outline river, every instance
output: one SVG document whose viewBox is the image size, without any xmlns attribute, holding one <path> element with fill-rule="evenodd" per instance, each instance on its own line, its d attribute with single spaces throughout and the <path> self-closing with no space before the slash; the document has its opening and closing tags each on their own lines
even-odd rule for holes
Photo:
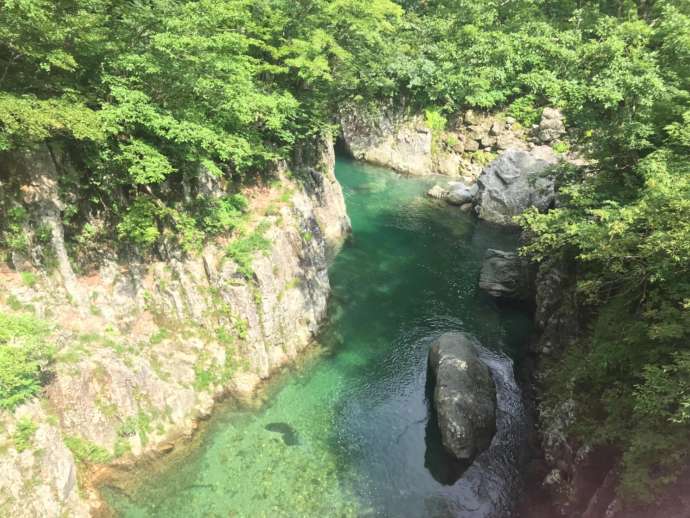
<svg viewBox="0 0 690 518">
<path fill-rule="evenodd" d="M 500 307 L 476 288 L 481 261 L 486 248 L 514 249 L 518 241 L 516 235 L 481 223 L 471 216 L 424 196 L 434 179 L 403 177 L 387 170 L 339 158 L 335 172 L 343 187 L 354 233 L 330 266 L 332 290 L 328 318 L 318 339 L 320 353 L 277 376 L 267 387 L 265 401 L 259 408 L 239 408 L 230 404 L 218 409 L 193 451 L 129 491 L 107 489 L 103 492 L 118 516 L 136 518 L 373 516 L 398 517 L 492 516 L 491 493 L 501 491 L 499 477 L 514 477 L 515 459 L 505 448 L 516 448 L 512 439 L 491 452 L 459 478 L 448 470 L 430 414 L 426 377 L 428 348 L 435 337 L 444 331 L 461 330 L 474 334 L 487 348 L 495 377 L 505 375 L 503 396 L 498 392 L 506 437 L 511 437 L 513 406 L 518 404 L 508 357 L 517 357 L 530 332 L 529 313 L 517 307 Z M 490 464 L 512 465 L 495 471 Z"/>
</svg>

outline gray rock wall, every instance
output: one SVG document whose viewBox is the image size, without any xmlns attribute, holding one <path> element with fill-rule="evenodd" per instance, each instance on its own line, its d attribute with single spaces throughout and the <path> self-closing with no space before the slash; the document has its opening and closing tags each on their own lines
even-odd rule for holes
<svg viewBox="0 0 690 518">
<path fill-rule="evenodd" d="M 327 270 L 329 256 L 344 238 L 350 227 L 340 186 L 334 178 L 334 155 L 330 141 L 318 145 L 309 162 L 302 164 L 299 183 L 283 176 L 278 186 L 263 194 L 265 235 L 270 244 L 266 250 L 254 252 L 251 278 L 247 278 L 224 250 L 228 242 L 211 243 L 197 256 L 186 256 L 173 249 L 165 260 L 150 263 L 104 260 L 99 272 L 75 279 L 78 288 L 89 302 L 87 307 L 70 304 L 62 284 L 44 275 L 35 287 L 22 285 L 18 274 L 2 270 L 2 284 L 14 299 L 57 322 L 56 344 L 57 358 L 43 404 L 49 411 L 27 410 L 41 405 L 33 403 L 1 416 L 9 432 L 2 437 L 9 447 L 0 454 L 0 468 L 6 476 L 0 477 L 0 509 L 8 516 L 74 517 L 87 516 L 101 505 L 98 493 L 88 485 L 79 489 L 75 477 L 78 462 L 63 441 L 67 436 L 114 456 L 124 454 L 125 464 L 145 454 L 171 450 L 179 437 L 192 435 L 198 419 L 209 415 L 216 399 L 227 392 L 241 399 L 250 399 L 258 385 L 309 347 L 325 314 L 330 287 Z M 39 427 L 26 451 L 17 453 L 11 434 L 20 416 L 29 411 Z M 31 482 L 38 475 L 41 483 Z"/>
</svg>

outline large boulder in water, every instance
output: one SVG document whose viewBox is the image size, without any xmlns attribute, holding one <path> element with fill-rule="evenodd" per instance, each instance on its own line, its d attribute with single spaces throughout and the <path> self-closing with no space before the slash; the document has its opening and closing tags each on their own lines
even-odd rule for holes
<svg viewBox="0 0 690 518">
<path fill-rule="evenodd" d="M 495 223 L 506 225 L 516 225 L 512 218 L 522 213 L 529 207 L 535 207 L 541 211 L 546 211 L 553 203 L 555 198 L 554 179 L 541 174 L 547 167 L 555 162 L 555 156 L 551 159 L 538 158 L 535 154 L 526 151 L 510 148 L 485 168 L 478 179 L 479 193 L 477 197 L 478 201 L 476 209 L 480 218 Z"/>
<path fill-rule="evenodd" d="M 464 333 L 445 333 L 432 344 L 429 356 L 429 365 L 435 381 L 433 402 L 436 410 L 443 447 L 458 460 L 471 461 L 479 453 L 488 447 L 496 430 L 496 390 L 490 371 L 477 355 L 478 344 L 474 338 Z"/>
<path fill-rule="evenodd" d="M 528 261 L 516 253 L 493 249 L 488 249 L 485 255 L 480 274 L 479 287 L 490 295 L 498 299 L 529 300 L 531 295 L 530 269 Z"/>
</svg>

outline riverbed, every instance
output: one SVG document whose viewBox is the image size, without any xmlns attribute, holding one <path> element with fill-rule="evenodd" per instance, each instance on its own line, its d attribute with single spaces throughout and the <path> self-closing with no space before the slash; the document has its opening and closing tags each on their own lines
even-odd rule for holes
<svg viewBox="0 0 690 518">
<path fill-rule="evenodd" d="M 230 403 L 217 411 L 192 452 L 129 491 L 107 489 L 103 492 L 113 508 L 121 517 L 317 517 L 337 516 L 438 517 L 455 516 L 475 481 L 450 474 L 433 427 L 427 382 L 427 353 L 432 340 L 443 332 L 459 330 L 474 334 L 496 358 L 517 358 L 528 338 L 531 322 L 527 311 L 518 307 L 501 307 L 477 289 L 479 269 L 486 248 L 515 249 L 518 239 L 514 233 L 486 225 L 460 210 L 423 196 L 435 179 L 402 177 L 394 172 L 339 158 L 335 173 L 343 188 L 354 233 L 329 267 L 332 290 L 327 319 L 318 338 L 320 354 L 276 377 L 267 388 L 267 396 L 261 408 L 241 408 Z"/>
</svg>

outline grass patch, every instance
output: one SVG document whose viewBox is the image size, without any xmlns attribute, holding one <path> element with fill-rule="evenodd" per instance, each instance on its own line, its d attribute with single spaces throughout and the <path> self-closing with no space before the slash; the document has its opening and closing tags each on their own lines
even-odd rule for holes
<svg viewBox="0 0 690 518">
<path fill-rule="evenodd" d="M 476 163 L 482 166 L 486 166 L 494 160 L 496 159 L 497 155 L 496 153 L 486 151 L 482 150 L 478 150 L 471 153 L 471 159 Z"/>
<path fill-rule="evenodd" d="M 12 437 L 15 447 L 18 452 L 22 452 L 28 449 L 32 444 L 33 437 L 38 427 L 31 419 L 24 417 L 17 422 L 16 430 Z"/>
<path fill-rule="evenodd" d="M 105 464 L 111 461 L 113 457 L 108 450 L 85 439 L 75 436 L 68 436 L 64 438 L 65 445 L 71 450 L 77 461 L 82 463 Z"/>
<path fill-rule="evenodd" d="M 31 288 L 35 287 L 38 281 L 38 277 L 35 273 L 27 271 L 22 271 L 20 275 L 22 282 L 27 286 Z"/>
<path fill-rule="evenodd" d="M 12 315 L 0 313 L 0 408 L 11 410 L 37 394 L 41 388 L 41 374 L 54 357 L 54 351 L 47 341 L 51 328 L 47 323 L 29 315 Z"/>
<path fill-rule="evenodd" d="M 258 251 L 267 252 L 270 248 L 271 242 L 264 236 L 270 225 L 268 222 L 263 222 L 257 226 L 255 230 L 248 235 L 239 237 L 230 243 L 226 250 L 227 255 L 238 265 L 238 269 L 241 274 L 248 279 L 252 278 L 254 274 L 252 266 L 254 256 Z"/>
</svg>

